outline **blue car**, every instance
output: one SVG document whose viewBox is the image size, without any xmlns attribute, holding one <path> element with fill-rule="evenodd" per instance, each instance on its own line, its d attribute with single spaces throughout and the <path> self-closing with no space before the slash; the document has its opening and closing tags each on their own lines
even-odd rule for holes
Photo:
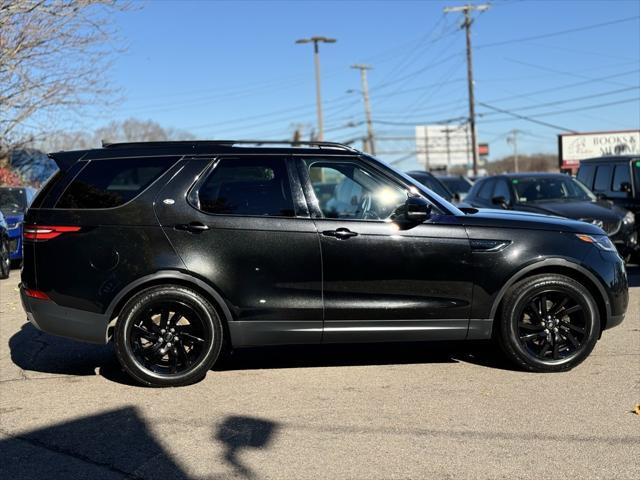
<svg viewBox="0 0 640 480">
<path fill-rule="evenodd" d="M 9 257 L 10 261 L 13 266 L 19 266 L 22 261 L 22 233 L 24 216 L 28 207 L 36 194 L 36 189 L 29 187 L 0 187 L 0 209 L 5 221 L 9 239 Z"/>
</svg>

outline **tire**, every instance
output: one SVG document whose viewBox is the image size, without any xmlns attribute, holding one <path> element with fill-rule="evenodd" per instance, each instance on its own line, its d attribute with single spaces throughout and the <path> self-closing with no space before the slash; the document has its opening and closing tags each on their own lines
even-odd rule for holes
<svg viewBox="0 0 640 480">
<path fill-rule="evenodd" d="M 173 387 L 191 384 L 203 379 L 219 357 L 223 341 L 223 330 L 220 318 L 214 306 L 200 294 L 188 288 L 174 285 L 164 285 L 149 288 L 138 293 L 125 304 L 121 311 L 116 325 L 114 339 L 116 353 L 119 361 L 126 372 L 139 383 L 153 387 Z"/>
<path fill-rule="evenodd" d="M 509 360 L 522 369 L 533 372 L 559 372 L 569 370 L 581 363 L 592 351 L 599 337 L 600 331 L 600 319 L 598 307 L 589 290 L 570 277 L 556 274 L 541 274 L 520 281 L 510 288 L 505 297 L 498 332 L 498 341 Z"/>
<path fill-rule="evenodd" d="M 22 259 L 18 259 L 16 260 L 12 260 L 10 264 L 10 268 L 13 269 L 20 269 L 22 266 L 23 261 Z"/>
<path fill-rule="evenodd" d="M 8 240 L 6 239 L 2 239 L 0 247 L 0 279 L 7 279 L 10 275 L 11 263 L 9 255 L 10 255 Z"/>
</svg>

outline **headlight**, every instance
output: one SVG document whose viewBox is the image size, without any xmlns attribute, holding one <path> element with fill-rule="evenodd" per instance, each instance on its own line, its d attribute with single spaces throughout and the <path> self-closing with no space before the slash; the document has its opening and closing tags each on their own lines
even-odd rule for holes
<svg viewBox="0 0 640 480">
<path fill-rule="evenodd" d="M 23 222 L 17 221 L 15 222 L 7 222 L 7 228 L 9 229 L 13 229 L 18 228 L 21 224 Z"/>
<path fill-rule="evenodd" d="M 602 250 L 615 252 L 616 248 L 607 235 L 596 235 L 576 234 L 576 237 L 580 240 L 587 243 L 591 243 Z"/>
<path fill-rule="evenodd" d="M 633 213 L 629 211 L 629 212 L 626 213 L 623 219 L 623 223 L 629 225 L 627 224 L 631 224 L 635 223 L 635 217 Z"/>
</svg>

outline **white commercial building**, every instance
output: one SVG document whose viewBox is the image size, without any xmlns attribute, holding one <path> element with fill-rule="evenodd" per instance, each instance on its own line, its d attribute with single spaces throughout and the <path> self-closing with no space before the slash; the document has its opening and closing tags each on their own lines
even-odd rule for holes
<svg viewBox="0 0 640 480">
<path fill-rule="evenodd" d="M 468 123 L 463 125 L 443 124 L 416 126 L 415 131 L 417 159 L 420 166 L 426 170 L 447 170 L 453 167 L 468 167 L 472 162 L 472 153 L 470 129 Z"/>
</svg>

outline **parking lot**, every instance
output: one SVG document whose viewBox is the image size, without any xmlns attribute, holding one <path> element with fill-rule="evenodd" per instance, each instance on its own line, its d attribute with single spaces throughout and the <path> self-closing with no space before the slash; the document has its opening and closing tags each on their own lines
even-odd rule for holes
<svg viewBox="0 0 640 480">
<path fill-rule="evenodd" d="M 79 479 L 136 478 L 163 479 L 280 478 L 396 478 L 411 479 L 554 478 L 640 479 L 640 417 L 631 412 L 640 399 L 640 267 L 631 267 L 631 304 L 624 324 L 606 333 L 589 359 L 573 371 L 561 374 L 531 374 L 511 370 L 488 345 L 432 344 L 266 348 L 239 352 L 197 385 L 178 389 L 147 389 L 131 384 L 118 365 L 111 347 L 78 343 L 41 333 L 26 322 L 17 291 L 19 272 L 14 270 L 9 280 L 0 281 L 0 453 L 4 479 L 60 478 Z"/>
</svg>

